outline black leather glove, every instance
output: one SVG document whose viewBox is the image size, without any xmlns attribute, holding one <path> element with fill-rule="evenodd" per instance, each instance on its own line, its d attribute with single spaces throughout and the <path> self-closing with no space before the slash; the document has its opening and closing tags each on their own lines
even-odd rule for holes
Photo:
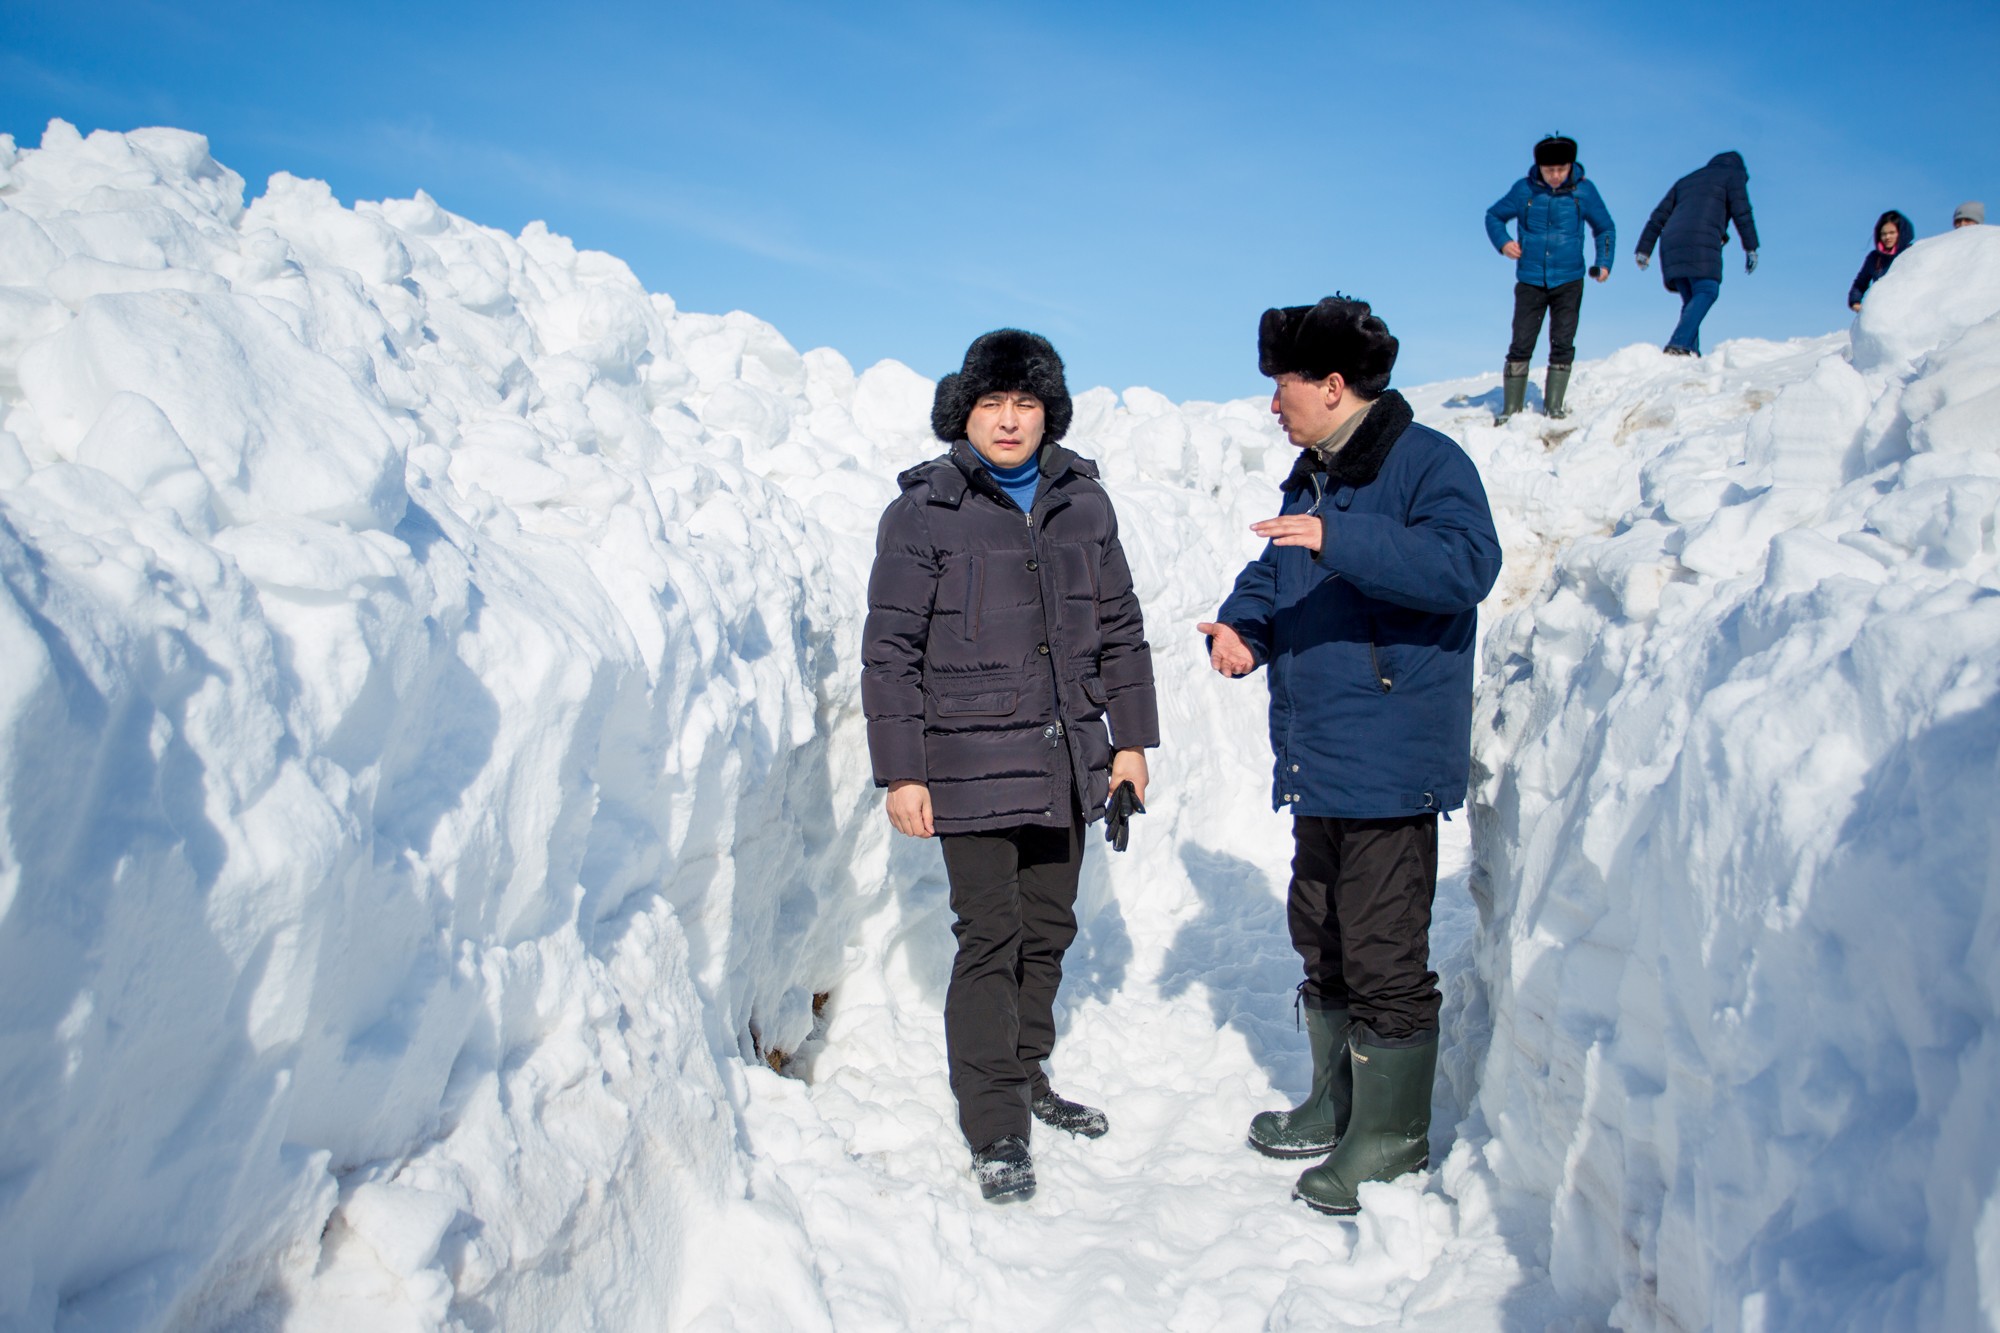
<svg viewBox="0 0 2000 1333">
<path fill-rule="evenodd" d="M 1127 849 L 1129 838 L 1129 822 L 1132 815 L 1145 813 L 1145 809 L 1130 781 L 1120 783 L 1108 798 L 1105 825 L 1105 838 L 1114 850 L 1121 852 Z"/>
</svg>

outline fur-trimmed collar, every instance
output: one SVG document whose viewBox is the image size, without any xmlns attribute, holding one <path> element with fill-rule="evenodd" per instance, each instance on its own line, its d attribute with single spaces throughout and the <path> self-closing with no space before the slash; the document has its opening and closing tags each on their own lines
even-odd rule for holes
<svg viewBox="0 0 2000 1333">
<path fill-rule="evenodd" d="M 1392 389 L 1384 392 L 1370 407 L 1358 428 L 1329 464 L 1323 463 L 1315 449 L 1308 447 L 1303 449 L 1283 488 L 1287 491 L 1306 485 L 1313 474 L 1324 472 L 1329 485 L 1363 487 L 1375 479 L 1394 445 L 1414 420 L 1414 413 L 1400 393 Z"/>
<path fill-rule="evenodd" d="M 909 468 L 897 476 L 899 486 L 903 491 L 927 483 L 934 501 L 956 506 L 969 488 L 998 497 L 1000 488 L 968 441 L 960 440 L 952 445 L 947 454 Z M 1041 475 L 1053 485 L 1070 472 L 1092 479 L 1099 477 L 1098 464 L 1050 441 L 1041 447 L 1038 458 Z"/>
</svg>

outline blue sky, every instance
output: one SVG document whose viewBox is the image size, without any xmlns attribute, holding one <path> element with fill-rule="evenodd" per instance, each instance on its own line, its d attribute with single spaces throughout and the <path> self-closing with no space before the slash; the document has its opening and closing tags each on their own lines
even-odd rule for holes
<svg viewBox="0 0 2000 1333">
<path fill-rule="evenodd" d="M 644 282 L 692 310 L 748 309 L 800 346 L 832 345 L 861 367 L 891 356 L 933 376 L 955 367 L 970 337 L 1005 323 L 1045 331 L 1068 359 L 1073 386 L 1146 384 L 1180 400 L 1258 394 L 1253 337 L 1260 310 L 1341 290 L 1369 298 L 1402 339 L 1404 384 L 1497 369 L 1507 340 L 1513 270 L 1485 241 L 1481 214 L 1528 165 L 1533 140 L 1554 129 L 1574 136 L 1620 230 L 1613 280 L 1587 291 L 1578 348 L 1585 359 L 1669 333 L 1678 303 L 1629 259 L 1649 210 L 1674 179 L 1726 148 L 1744 153 L 1764 249 L 1758 273 L 1744 277 L 1737 247 L 1704 341 L 1836 330 L 1877 213 L 1898 206 L 1931 236 L 1965 197 L 2000 205 L 2000 4 L 1464 4 L 1344 5 L 829 3 L 488 4 L 9 2 L 0 9 L 0 130 L 32 147 L 51 116 L 89 130 L 165 123 L 201 132 L 256 195 L 275 170 L 327 180 L 343 201 L 429 192 L 454 211 L 512 232 L 532 220 L 627 260 Z"/>
</svg>

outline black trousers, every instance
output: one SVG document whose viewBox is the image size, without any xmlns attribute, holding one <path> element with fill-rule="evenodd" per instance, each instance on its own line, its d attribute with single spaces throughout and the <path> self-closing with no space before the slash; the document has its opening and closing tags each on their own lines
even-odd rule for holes
<svg viewBox="0 0 2000 1333">
<path fill-rule="evenodd" d="M 1083 824 L 1079 814 L 1069 828 L 1033 827 L 941 837 L 958 946 L 943 1010 L 950 1080 L 967 1143 L 976 1150 L 1007 1134 L 1029 1137 L 1031 1100 L 1050 1086 L 1043 1065 L 1055 1041 L 1054 1002 L 1061 980 L 1061 962 L 1078 929 L 1074 913 L 1083 851 Z"/>
<path fill-rule="evenodd" d="M 1292 941 L 1305 966 L 1304 1002 L 1319 1009 L 1346 1008 L 1386 1045 L 1411 1042 L 1437 1031 L 1441 996 L 1428 962 L 1428 938 L 1438 867 L 1436 815 L 1420 815 L 1389 819 L 1294 818 L 1295 854 L 1288 898 L 1288 919 Z"/>
<path fill-rule="evenodd" d="M 1559 367 L 1574 365 L 1575 341 L 1584 289 L 1584 278 L 1552 288 L 1546 288 L 1519 282 L 1515 284 L 1515 302 L 1511 342 L 1506 359 L 1512 362 L 1530 361 L 1540 333 L 1545 313 L 1549 316 L 1550 339 L 1549 365 Z"/>
</svg>

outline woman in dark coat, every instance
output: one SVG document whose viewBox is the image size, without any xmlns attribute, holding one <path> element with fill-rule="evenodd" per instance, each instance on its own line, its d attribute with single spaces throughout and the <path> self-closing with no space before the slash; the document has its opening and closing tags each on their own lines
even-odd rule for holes
<svg viewBox="0 0 2000 1333">
<path fill-rule="evenodd" d="M 1755 272 L 1759 243 L 1747 190 L 1748 173 L 1740 153 L 1729 151 L 1714 156 L 1706 166 L 1679 179 L 1655 208 L 1638 240 L 1636 260 L 1642 270 L 1649 265 L 1656 241 L 1661 247 L 1662 282 L 1682 298 L 1682 315 L 1664 350 L 1671 355 L 1699 356 L 1699 324 L 1719 297 L 1722 274 L 1722 253 L 1733 221 L 1745 254 L 1745 273 Z"/>
<path fill-rule="evenodd" d="M 1914 240 L 1913 230 L 1906 216 L 1897 210 L 1890 210 L 1880 216 L 1875 226 L 1875 245 L 1866 256 L 1848 294 L 1848 303 L 1851 309 L 1858 312 L 1865 294 L 1872 285 L 1887 272 L 1897 256 L 1910 247 Z"/>
</svg>

